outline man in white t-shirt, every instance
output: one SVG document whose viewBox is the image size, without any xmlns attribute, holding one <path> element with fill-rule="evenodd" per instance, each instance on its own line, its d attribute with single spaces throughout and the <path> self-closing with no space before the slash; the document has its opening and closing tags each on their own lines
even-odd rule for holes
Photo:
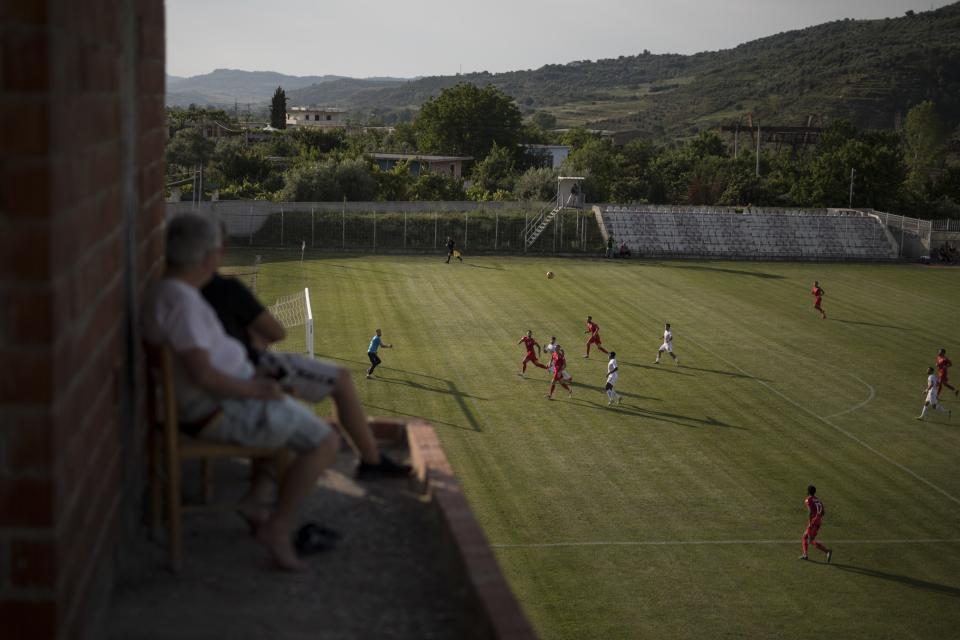
<svg viewBox="0 0 960 640">
<path fill-rule="evenodd" d="M 608 372 L 605 385 L 605 391 L 608 397 L 608 406 L 615 404 L 619 405 L 621 402 L 621 396 L 614 391 L 614 386 L 618 379 L 618 365 L 615 352 L 611 351 L 609 354 L 608 367 Z"/>
<path fill-rule="evenodd" d="M 317 479 L 334 461 L 340 441 L 329 425 L 307 408 L 285 395 L 277 381 L 256 376 L 242 344 L 227 334 L 213 309 L 202 296 L 200 289 L 213 275 L 219 265 L 221 240 L 219 226 L 206 217 L 191 213 L 178 216 L 168 221 L 166 252 L 167 269 L 163 278 L 153 286 L 146 299 L 143 320 L 145 337 L 149 342 L 169 347 L 174 353 L 174 370 L 178 416 L 185 431 L 201 438 L 265 447 L 288 447 L 299 453 L 283 479 L 276 502 L 257 528 L 256 535 L 281 568 L 293 571 L 305 569 L 306 565 L 298 559 L 291 542 L 291 532 L 298 507 L 314 487 Z"/>
<path fill-rule="evenodd" d="M 920 414 L 916 419 L 921 420 L 925 418 L 931 406 L 938 411 L 945 413 L 950 417 L 952 412 L 939 404 L 938 397 L 938 378 L 933 367 L 928 367 L 927 372 L 927 381 L 925 401 Z"/>
<path fill-rule="evenodd" d="M 663 342 L 659 348 L 654 364 L 659 364 L 661 355 L 664 351 L 668 353 L 675 363 L 675 365 L 679 365 L 679 358 L 673 353 L 672 346 L 672 333 L 670 324 L 666 322 L 664 329 L 663 338 Z"/>
</svg>

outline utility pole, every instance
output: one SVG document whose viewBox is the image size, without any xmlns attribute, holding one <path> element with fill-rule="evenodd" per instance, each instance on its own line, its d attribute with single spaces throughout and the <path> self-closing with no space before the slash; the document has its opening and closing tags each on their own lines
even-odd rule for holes
<svg viewBox="0 0 960 640">
<path fill-rule="evenodd" d="M 852 209 L 852 201 L 854 182 L 855 169 L 851 167 L 850 178 L 849 196 L 848 207 Z"/>
</svg>

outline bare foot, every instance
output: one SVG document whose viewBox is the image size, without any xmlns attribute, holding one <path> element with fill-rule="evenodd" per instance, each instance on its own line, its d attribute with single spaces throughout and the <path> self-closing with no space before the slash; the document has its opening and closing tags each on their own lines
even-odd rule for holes
<svg viewBox="0 0 960 640">
<path fill-rule="evenodd" d="M 237 510 L 237 514 L 245 521 L 249 528 L 251 534 L 255 534 L 259 528 L 267 522 L 270 514 L 270 506 L 251 500 L 245 500 L 238 505 Z"/>
<path fill-rule="evenodd" d="M 307 564 L 298 559 L 290 540 L 290 534 L 286 527 L 279 526 L 268 521 L 257 530 L 256 537 L 268 550 L 277 566 L 286 571 L 296 572 L 303 571 L 308 568 Z"/>
</svg>

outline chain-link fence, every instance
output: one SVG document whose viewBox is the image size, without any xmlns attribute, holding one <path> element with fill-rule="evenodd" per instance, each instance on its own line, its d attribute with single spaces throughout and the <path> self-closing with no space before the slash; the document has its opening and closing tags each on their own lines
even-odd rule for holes
<svg viewBox="0 0 960 640">
<path fill-rule="evenodd" d="M 524 230 L 540 213 L 551 208 L 552 204 L 515 202 L 503 203 L 269 203 L 207 202 L 196 210 L 217 215 L 227 225 L 231 246 L 305 248 L 344 252 L 428 252 L 442 249 L 450 236 L 464 252 L 528 253 L 539 254 L 570 253 L 602 254 L 604 244 L 596 218 L 591 210 L 568 209 L 561 212 L 530 247 L 525 247 Z M 168 215 L 191 209 L 190 203 L 168 204 Z"/>
</svg>

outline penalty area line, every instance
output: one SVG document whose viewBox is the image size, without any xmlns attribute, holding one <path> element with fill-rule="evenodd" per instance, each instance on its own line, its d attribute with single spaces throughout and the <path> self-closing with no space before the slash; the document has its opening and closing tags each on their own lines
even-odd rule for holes
<svg viewBox="0 0 960 640">
<path fill-rule="evenodd" d="M 761 540 L 727 540 L 657 541 L 580 541 L 544 543 L 513 543 L 491 544 L 491 548 L 500 549 L 578 547 L 601 546 L 699 546 L 722 545 L 796 545 L 800 539 L 780 540 Z M 869 545 L 873 544 L 884 545 L 911 544 L 953 544 L 960 543 L 960 539 L 930 539 L 857 539 L 849 540 L 831 539 L 830 544 L 835 545 Z"/>
</svg>

